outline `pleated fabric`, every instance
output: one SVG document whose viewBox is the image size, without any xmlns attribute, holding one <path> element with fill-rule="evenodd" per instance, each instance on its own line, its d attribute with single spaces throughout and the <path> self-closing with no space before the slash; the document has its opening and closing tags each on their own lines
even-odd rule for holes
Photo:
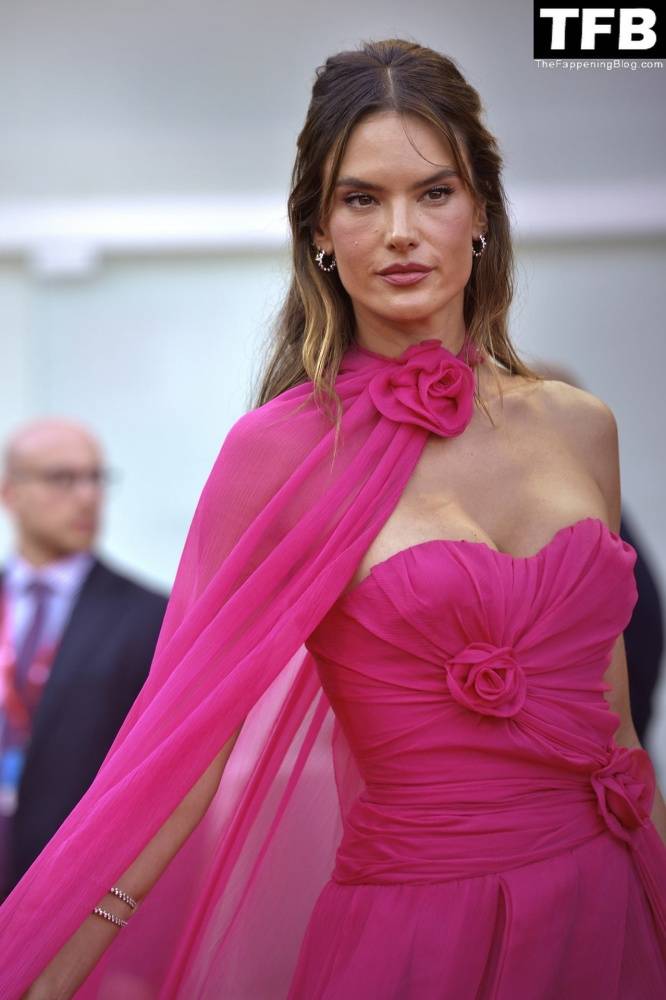
<svg viewBox="0 0 666 1000">
<path fill-rule="evenodd" d="M 566 526 L 532 557 L 516 558 L 477 542 L 433 539 L 395 553 L 339 599 L 308 640 L 321 679 L 358 764 L 365 785 L 347 815 L 334 869 L 313 908 L 289 995 L 290 1000 L 444 1000 L 532 1000 L 548 998 L 623 1000 L 666 996 L 666 942 L 661 921 L 666 883 L 666 850 L 649 817 L 654 794 L 653 770 L 643 748 L 619 748 L 613 738 L 620 720 L 605 700 L 603 678 L 617 637 L 627 625 L 636 600 L 635 550 L 598 518 L 588 517 Z"/>
</svg>

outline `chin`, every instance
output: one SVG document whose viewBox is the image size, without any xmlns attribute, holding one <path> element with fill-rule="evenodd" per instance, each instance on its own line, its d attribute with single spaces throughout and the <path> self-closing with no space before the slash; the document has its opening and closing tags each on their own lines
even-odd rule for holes
<svg viewBox="0 0 666 1000">
<path fill-rule="evenodd" d="M 93 543 L 95 537 L 87 533 L 82 532 L 71 537 L 67 541 L 63 546 L 70 554 L 72 554 L 89 549 Z"/>
<path fill-rule="evenodd" d="M 428 300 L 414 301 L 410 302 L 406 300 L 402 302 L 398 301 L 393 301 L 390 305 L 375 311 L 380 315 L 382 319 L 389 321 L 398 317 L 404 320 L 421 320 L 431 318 L 443 305 Z"/>
</svg>

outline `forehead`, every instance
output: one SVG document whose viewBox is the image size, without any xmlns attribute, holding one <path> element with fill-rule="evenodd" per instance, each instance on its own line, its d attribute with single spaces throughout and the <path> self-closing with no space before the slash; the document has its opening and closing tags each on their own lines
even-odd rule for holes
<svg viewBox="0 0 666 1000">
<path fill-rule="evenodd" d="M 20 463 L 45 465 L 54 465 L 96 461 L 100 453 L 98 444 L 85 434 L 79 434 L 75 432 L 52 431 L 44 430 L 26 434 L 13 443 L 13 458 Z"/>
<path fill-rule="evenodd" d="M 396 112 L 382 112 L 369 115 L 355 125 L 349 137 L 338 173 L 338 177 L 349 174 L 380 182 L 393 178 L 413 180 L 434 173 L 437 168 L 450 167 L 456 170 L 456 163 L 451 146 L 446 137 L 429 122 L 415 114 L 400 115 Z M 332 155 L 328 156 L 326 166 L 326 177 L 330 175 Z"/>
</svg>

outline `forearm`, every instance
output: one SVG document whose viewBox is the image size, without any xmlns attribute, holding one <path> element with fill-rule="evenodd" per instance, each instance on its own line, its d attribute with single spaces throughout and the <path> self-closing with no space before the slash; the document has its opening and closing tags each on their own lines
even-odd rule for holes
<svg viewBox="0 0 666 1000">
<path fill-rule="evenodd" d="M 240 731 L 239 728 L 225 745 L 207 769 L 152 839 L 114 884 L 139 902 L 146 896 L 172 859 L 202 819 L 217 789 L 226 763 Z M 91 913 L 57 953 L 25 996 L 25 1000 L 68 1000 L 84 981 L 115 937 L 122 929 L 105 918 Z M 129 906 L 113 894 L 108 893 L 96 903 L 109 912 L 130 921 L 132 912 Z"/>
<path fill-rule="evenodd" d="M 651 817 L 653 823 L 666 846 L 666 806 L 658 784 L 655 790 L 655 795 Z"/>
</svg>

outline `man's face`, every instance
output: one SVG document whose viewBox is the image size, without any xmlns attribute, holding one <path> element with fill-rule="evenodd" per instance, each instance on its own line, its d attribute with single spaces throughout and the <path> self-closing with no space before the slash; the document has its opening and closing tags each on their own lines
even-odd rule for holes
<svg viewBox="0 0 666 1000">
<path fill-rule="evenodd" d="M 51 553 L 53 558 L 88 549 L 92 546 L 99 528 L 104 487 L 102 458 L 95 441 L 75 432 L 49 433 L 45 431 L 24 441 L 13 456 L 2 487 L 3 502 L 13 517 L 20 535 L 34 546 Z"/>
</svg>

